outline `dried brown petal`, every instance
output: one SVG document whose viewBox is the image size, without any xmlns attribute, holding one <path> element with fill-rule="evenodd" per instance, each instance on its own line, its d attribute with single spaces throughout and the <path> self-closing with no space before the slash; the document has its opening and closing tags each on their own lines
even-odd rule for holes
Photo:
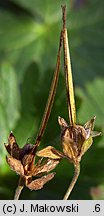
<svg viewBox="0 0 104 216">
<path fill-rule="evenodd" d="M 8 141 L 11 147 L 13 144 L 14 143 L 16 143 L 16 141 L 15 137 L 12 132 L 12 130 L 8 138 Z"/>
<path fill-rule="evenodd" d="M 27 155 L 31 154 L 31 152 L 34 147 L 34 145 L 32 144 L 25 144 L 21 150 L 20 153 L 19 159 L 22 160 L 25 155 Z"/>
<path fill-rule="evenodd" d="M 86 132 L 84 128 L 85 127 L 83 127 L 80 125 L 76 125 L 72 126 L 68 128 L 64 129 L 64 130 L 61 136 L 63 149 L 64 154 L 71 160 L 77 161 L 76 160 L 77 158 L 80 153 L 82 146 L 86 138 Z"/>
<path fill-rule="evenodd" d="M 68 128 L 66 128 L 62 134 L 61 136 L 62 142 L 63 151 L 66 156 L 67 157 L 71 160 L 77 156 L 77 147 L 76 145 L 74 149 L 74 143 L 71 137 L 72 137 L 70 133 L 71 133 L 70 129 Z"/>
<path fill-rule="evenodd" d="M 75 160 L 75 159 L 77 156 L 77 154 L 74 148 L 73 149 L 73 144 L 71 141 L 70 143 L 62 142 L 63 150 L 63 151 L 66 156 L 67 157 L 71 160 Z"/>
<path fill-rule="evenodd" d="M 76 125 L 70 128 L 71 134 L 71 136 L 73 140 L 74 146 L 72 147 L 76 148 L 77 146 L 77 154 L 79 155 L 80 152 L 83 144 L 86 138 L 86 132 L 83 126 L 79 125 Z"/>
<path fill-rule="evenodd" d="M 94 124 L 96 119 L 96 115 L 95 117 L 85 123 L 84 127 L 86 132 L 86 139 L 88 139 L 90 137 L 91 133 L 92 132 L 94 128 Z"/>
<path fill-rule="evenodd" d="M 30 184 L 26 185 L 30 190 L 37 190 L 41 189 L 44 185 L 45 184 L 49 181 L 54 177 L 55 173 L 51 173 L 42 177 L 32 181 Z"/>
<path fill-rule="evenodd" d="M 69 127 L 67 123 L 64 119 L 65 118 L 63 118 L 59 116 L 58 118 L 58 122 L 61 127 L 61 128 L 65 128 Z"/>
<path fill-rule="evenodd" d="M 25 155 L 22 160 L 23 168 L 24 168 L 24 172 L 27 176 L 29 174 L 30 176 L 30 172 L 31 174 L 34 167 L 34 159 L 35 161 L 34 155 L 28 154 L 29 155 Z"/>
<path fill-rule="evenodd" d="M 54 148 L 55 147 L 49 146 L 37 152 L 36 155 L 40 157 L 46 157 L 52 159 L 59 159 L 63 157 L 64 156 L 63 153 L 62 153 Z"/>
<path fill-rule="evenodd" d="M 41 164 L 43 160 L 43 158 L 41 158 L 37 161 L 36 166 L 42 165 Z"/>
<path fill-rule="evenodd" d="M 4 143 L 4 145 L 8 153 L 11 155 L 11 148 L 9 144 L 8 143 Z"/>
<path fill-rule="evenodd" d="M 60 156 L 60 160 L 61 158 L 65 158 L 66 157 L 64 153 L 59 151 L 60 150 L 58 150 L 54 148 L 52 150 L 53 153 L 59 156 Z"/>
<path fill-rule="evenodd" d="M 20 175 L 24 175 L 24 170 L 22 165 L 20 161 L 10 156 L 7 156 L 6 158 L 7 162 L 12 170 L 16 172 L 16 173 Z"/>
<path fill-rule="evenodd" d="M 85 123 L 84 128 L 86 129 L 87 128 L 91 128 L 92 131 L 94 129 L 94 125 L 96 118 L 96 116 L 94 116 L 94 117 Z"/>
<path fill-rule="evenodd" d="M 32 174 L 32 175 L 36 175 L 41 174 L 46 172 L 50 172 L 52 170 L 57 166 L 60 161 L 58 158 L 58 160 L 50 159 L 45 159 L 47 160 L 43 161 L 43 163 L 39 165 L 36 164 L 36 166 L 34 166 L 34 170 Z"/>
<path fill-rule="evenodd" d="M 17 159 L 19 159 L 20 149 L 16 141 L 15 137 L 12 132 L 11 132 L 8 138 L 8 143 L 5 144 L 6 149 L 9 154 L 13 157 Z"/>
</svg>

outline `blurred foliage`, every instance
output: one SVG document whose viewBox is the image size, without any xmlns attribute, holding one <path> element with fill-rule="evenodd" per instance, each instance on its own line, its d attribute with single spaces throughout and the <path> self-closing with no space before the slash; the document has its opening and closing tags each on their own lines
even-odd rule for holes
<svg viewBox="0 0 104 216">
<path fill-rule="evenodd" d="M 90 193 L 91 191 L 91 194 L 94 200 L 100 200 L 98 199 L 103 200 L 104 200 L 104 185 L 99 185 L 98 187 L 94 187 L 94 189 L 92 186 Z"/>
<path fill-rule="evenodd" d="M 6 152 L 4 148 L 4 142 L 7 142 L 8 136 L 12 129 L 20 146 L 28 142 L 34 142 L 41 120 L 44 110 L 53 74 L 55 69 L 60 31 L 62 23 L 61 4 L 67 4 L 67 24 L 69 37 L 72 62 L 73 75 L 76 95 L 77 117 L 77 122 L 82 124 L 95 115 L 96 115 L 96 129 L 104 132 L 104 64 L 103 62 L 104 54 L 103 50 L 104 46 L 103 42 L 104 34 L 104 17 L 103 12 L 104 4 L 104 0 L 88 0 L 84 1 L 76 0 L 54 0 L 48 1 L 28 0 L 2 0 L 0 3 L 0 199 L 12 199 L 19 178 L 9 169 L 5 159 Z M 102 136 L 95 139 L 92 147 L 84 157 L 81 164 L 82 165 L 81 174 L 77 183 L 71 195 L 71 199 L 104 199 L 103 192 L 96 195 L 96 190 L 91 192 L 91 188 L 99 188 L 104 191 L 104 173 L 103 169 L 104 163 L 104 137 Z M 57 173 L 54 179 L 50 182 L 40 191 L 32 192 L 25 188 L 21 195 L 21 199 L 62 199 L 72 177 L 73 173 L 72 165 L 63 160 L 56 168 Z M 50 145 L 60 148 L 60 129 L 57 122 L 57 116 L 59 115 L 67 119 L 67 112 L 65 88 L 65 83 L 62 63 L 58 87 L 53 108 L 40 148 Z"/>
</svg>

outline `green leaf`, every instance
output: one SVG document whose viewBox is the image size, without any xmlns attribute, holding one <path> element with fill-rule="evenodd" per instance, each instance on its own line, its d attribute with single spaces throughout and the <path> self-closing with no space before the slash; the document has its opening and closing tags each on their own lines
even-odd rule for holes
<svg viewBox="0 0 104 216">
<path fill-rule="evenodd" d="M 7 52 L 8 51 L 18 49 L 23 47 L 31 43 L 32 41 L 36 40 L 37 36 L 38 38 L 40 34 L 43 33 L 43 29 L 41 25 L 41 24 L 35 22 L 31 17 L 23 15 L 24 16 L 15 16 L 17 15 L 6 11 L 0 11 L 0 48 L 1 52 L 2 50 Z"/>
<path fill-rule="evenodd" d="M 97 139 L 95 139 L 93 145 L 91 147 L 86 153 L 83 157 L 82 159 L 83 159 L 81 164 L 82 170 L 82 178 L 85 178 L 89 180 L 87 181 L 93 181 L 93 185 L 96 184 L 102 184 L 104 181 L 104 174 L 103 170 L 104 160 L 104 149 L 103 145 L 99 147 L 100 146 L 96 144 L 100 142 L 97 141 Z"/>
<path fill-rule="evenodd" d="M 7 122 L 7 126 L 9 130 L 12 130 L 14 127 L 19 117 L 20 103 L 20 98 L 18 86 L 16 74 L 14 70 L 9 63 L 5 62 L 1 64 L 0 73 L 0 89 L 1 87 L 0 96 L 0 103 L 2 106 L 4 110 L 5 114 L 5 118 Z"/>
<path fill-rule="evenodd" d="M 103 96 L 104 88 L 104 79 L 95 79 L 94 81 L 90 83 L 86 83 L 86 88 L 82 90 L 81 88 L 77 88 L 76 90 L 76 94 L 82 99 L 81 106 L 81 107 L 78 111 L 78 118 L 82 124 L 86 122 L 86 120 L 95 116 L 96 116 L 96 119 L 95 126 L 97 129 L 97 130 L 102 132 L 100 141 L 98 142 L 99 146 L 104 146 L 104 135 L 103 137 L 104 129 L 104 108 L 103 110 L 104 104 Z"/>
<path fill-rule="evenodd" d="M 20 104 L 20 98 L 18 86 L 16 75 L 14 70 L 9 63 L 5 62 L 0 65 L 0 159 L 1 173 L 2 171 L 4 172 L 8 170 L 5 163 L 6 163 L 5 158 L 6 150 L 5 152 L 4 142 L 7 142 L 8 135 L 11 129 L 12 130 L 14 128 L 19 118 Z"/>
<path fill-rule="evenodd" d="M 4 108 L 1 103 L 0 106 L 0 153 L 2 153 L 4 147 L 3 144 L 7 139 L 8 134 L 9 130 L 8 132 L 8 126 L 7 122 L 6 115 Z"/>
<path fill-rule="evenodd" d="M 104 79 L 96 79 L 92 82 L 86 83 L 86 88 L 82 90 L 81 88 L 77 88 L 76 90 L 76 94 L 80 97 L 81 97 L 82 101 L 81 104 L 81 108 L 79 110 L 78 114 L 78 118 L 79 120 L 84 122 L 91 117 L 96 116 L 96 123 L 94 123 L 98 126 L 96 127 L 100 127 L 104 128 L 104 108 L 103 110 L 104 104 L 103 98 L 104 86 Z"/>
<path fill-rule="evenodd" d="M 53 21 L 61 18 L 59 17 L 61 13 L 60 10 L 61 5 L 63 4 L 67 4 L 67 0 L 62 1 L 64 0 L 50 1 L 50 2 L 46 0 L 42 1 L 34 0 L 36 1 L 32 0 L 28 1 L 22 0 L 12 0 L 12 2 L 16 3 L 22 7 L 23 7 L 28 10 L 35 14 L 39 15 L 37 16 L 39 17 L 47 22 L 53 22 Z"/>
</svg>

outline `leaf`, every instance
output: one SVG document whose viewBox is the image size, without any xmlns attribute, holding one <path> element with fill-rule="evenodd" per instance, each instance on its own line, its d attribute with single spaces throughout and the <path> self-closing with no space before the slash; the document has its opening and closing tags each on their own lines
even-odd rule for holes
<svg viewBox="0 0 104 216">
<path fill-rule="evenodd" d="M 20 97 L 18 87 L 17 79 L 16 74 L 13 68 L 9 63 L 5 62 L 1 64 L 0 73 L 0 89 L 1 87 L 0 94 L 0 103 L 4 109 L 5 113 L 5 117 L 7 120 L 7 130 L 12 130 L 14 127 L 16 123 L 19 118 L 20 102 Z"/>
<path fill-rule="evenodd" d="M 37 38 L 41 32 L 42 29 L 40 24 L 36 25 L 38 24 L 30 17 L 25 15 L 21 16 L 21 15 L 17 17 L 16 14 L 8 12 L 9 11 L 4 10 L 2 11 L 1 9 L 0 14 L 0 27 L 1 31 L 0 38 L 0 50 L 4 49 L 5 50 L 10 51 L 8 50 L 13 50 L 21 48 L 29 44 Z"/>
<path fill-rule="evenodd" d="M 81 108 L 78 113 L 78 117 L 80 120 L 81 121 L 85 122 L 86 120 L 87 119 L 91 117 L 89 116 L 96 116 L 96 124 L 99 128 L 100 127 L 104 128 L 104 111 L 103 106 L 104 106 L 102 98 L 103 98 L 104 84 L 104 79 L 98 79 L 96 78 L 93 82 L 87 83 L 86 84 L 86 88 L 87 89 L 83 90 L 83 95 L 81 89 L 77 89 L 77 94 L 81 97 L 83 101 L 82 102 Z"/>
<path fill-rule="evenodd" d="M 34 123 L 36 120 L 36 118 L 34 122 L 34 120 L 33 117 L 34 116 L 29 115 L 29 116 L 24 115 L 22 116 L 21 117 L 19 121 L 18 121 L 16 126 L 14 130 L 15 135 L 18 139 L 19 143 L 20 148 L 21 147 L 26 143 L 30 143 L 30 140 L 33 140 L 33 142 L 35 141 L 33 136 L 36 131 L 37 127 L 34 127 Z"/>
<path fill-rule="evenodd" d="M 4 144 L 5 140 L 7 140 L 8 132 L 9 132 L 8 127 L 8 125 L 5 111 L 3 106 L 2 105 L 1 103 L 0 106 L 0 144 L 1 142 L 0 147 L 0 157 L 3 152 L 4 154 L 4 147 L 3 142 Z M 1 164 L 1 159 L 0 162 Z"/>
<path fill-rule="evenodd" d="M 84 156 L 82 162 L 82 178 L 86 177 L 86 181 L 88 177 L 88 181 L 91 182 L 91 186 L 92 184 L 93 183 L 93 185 L 98 184 L 102 184 L 102 183 L 104 180 L 104 174 L 103 169 L 104 159 L 103 154 L 104 156 L 104 147 L 97 145 L 97 137 L 94 141 L 93 145 L 92 146 L 88 152 L 87 150 L 87 152 Z M 100 170 L 99 168 L 100 166 Z"/>
<path fill-rule="evenodd" d="M 47 0 L 44 0 L 44 3 L 43 1 L 39 2 L 38 0 L 33 1 L 35 0 L 26 1 L 24 0 L 19 1 L 21 0 L 12 0 L 12 2 L 15 2 L 26 9 L 30 11 L 34 14 L 37 13 L 37 14 L 41 21 L 42 19 L 48 22 L 52 22 L 52 20 L 58 19 L 59 15 L 58 17 L 59 13 L 61 14 L 60 9 L 61 4 L 63 3 L 63 0 L 59 1 L 61 0 L 57 0 L 57 3 L 55 0 L 53 1 L 48 2 Z M 64 3 L 65 4 L 68 2 L 65 0 Z M 59 6 L 59 10 L 58 8 Z"/>
<path fill-rule="evenodd" d="M 17 79 L 14 69 L 8 62 L 2 62 L 0 66 L 0 144 L 1 142 L 0 149 L 0 161 L 1 169 L 4 173 L 5 168 L 3 168 L 3 167 L 5 163 L 5 156 L 4 158 L 5 153 L 4 142 L 8 141 L 7 140 L 8 135 L 10 132 L 15 126 L 19 118 L 20 104 L 20 97 L 18 88 Z M 6 169 L 7 171 L 7 168 Z"/>
<path fill-rule="evenodd" d="M 21 147 L 23 145 L 27 142 L 27 143 L 30 142 L 30 139 L 34 144 L 35 140 L 34 138 L 39 126 L 39 121 L 41 121 L 42 116 L 44 109 L 45 103 L 46 101 L 40 98 L 40 101 L 39 99 L 42 85 L 41 84 L 39 81 L 39 71 L 37 66 L 34 62 L 27 70 L 24 77 L 21 87 L 21 108 L 20 117 L 15 128 L 14 133 L 15 131 L 15 135 L 18 139 Z M 41 82 L 41 77 L 40 80 Z M 44 87 L 44 82 L 43 85 Z M 44 93 L 44 91 L 42 92 Z M 44 98 L 44 94 L 43 95 Z M 47 92 L 48 94 L 48 91 Z"/>
</svg>

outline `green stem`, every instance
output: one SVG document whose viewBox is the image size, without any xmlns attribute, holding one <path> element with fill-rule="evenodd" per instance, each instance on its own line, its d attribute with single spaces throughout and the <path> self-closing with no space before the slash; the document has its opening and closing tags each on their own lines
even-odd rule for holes
<svg viewBox="0 0 104 216">
<path fill-rule="evenodd" d="M 67 200 L 71 193 L 71 191 L 72 191 L 79 176 L 80 172 L 80 164 L 79 163 L 75 165 L 74 166 L 75 169 L 73 178 L 70 184 L 64 197 L 63 200 Z"/>
</svg>

